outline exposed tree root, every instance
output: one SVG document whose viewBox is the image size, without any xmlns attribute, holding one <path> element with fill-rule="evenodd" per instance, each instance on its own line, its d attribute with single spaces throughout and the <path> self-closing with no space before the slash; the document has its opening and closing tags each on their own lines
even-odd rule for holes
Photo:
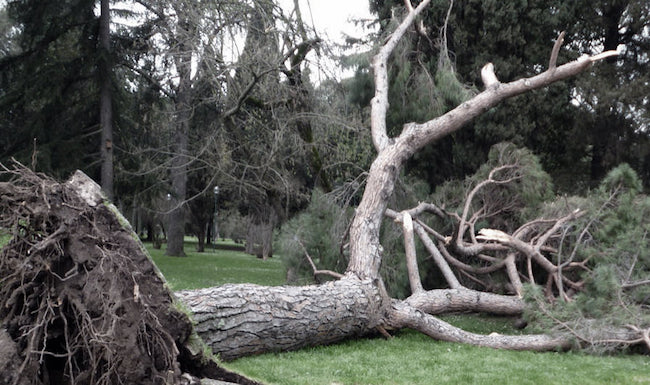
<svg viewBox="0 0 650 385">
<path fill-rule="evenodd" d="M 126 223 L 112 205 L 104 202 L 97 185 L 79 171 L 69 182 L 61 184 L 20 166 L 3 171 L 2 177 L 11 181 L 0 183 L 0 228 L 10 232 L 11 239 L 0 254 L 0 346 L 1 384 L 175 384 L 195 382 L 197 377 L 182 373 L 192 367 L 197 374 L 208 369 L 210 360 L 201 361 L 201 353 L 191 354 L 187 344 L 193 328 L 186 314 L 177 309 L 163 279 Z"/>
</svg>

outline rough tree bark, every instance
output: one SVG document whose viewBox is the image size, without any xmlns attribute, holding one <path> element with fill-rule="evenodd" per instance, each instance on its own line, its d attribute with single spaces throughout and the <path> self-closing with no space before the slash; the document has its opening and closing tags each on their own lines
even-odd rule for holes
<svg viewBox="0 0 650 385">
<path fill-rule="evenodd" d="M 416 8 L 410 7 L 405 18 L 373 60 L 376 93 L 371 104 L 372 139 L 378 154 L 370 169 L 365 191 L 350 229 L 350 260 L 345 276 L 338 281 L 319 286 L 266 288 L 252 285 L 235 285 L 183 292 L 177 294 L 194 311 L 197 331 L 214 351 L 227 359 L 260 352 L 293 349 L 308 345 L 322 344 L 377 331 L 387 334 L 385 329 L 412 328 L 437 339 L 508 349 L 549 350 L 569 347 L 570 341 L 567 335 L 485 336 L 465 332 L 442 321 L 431 315 L 445 311 L 472 310 L 503 314 L 520 314 L 524 305 L 521 297 L 484 293 L 464 288 L 458 284 L 454 289 L 425 291 L 421 285 L 416 266 L 411 264 L 409 270 L 413 292 L 412 296 L 402 301 L 388 298 L 379 274 L 383 251 L 379 239 L 380 227 L 400 171 L 406 160 L 423 147 L 459 129 L 473 118 L 505 99 L 566 79 L 588 69 L 594 62 L 617 55 L 611 51 L 578 60 L 559 66 L 555 63 L 561 38 L 553 48 L 548 71 L 509 83 L 501 83 L 496 76 L 492 64 L 487 64 L 482 71 L 486 89 L 446 114 L 426 122 L 405 124 L 399 137 L 389 138 L 386 129 L 386 113 L 388 106 L 388 85 L 387 64 L 388 58 L 402 36 L 430 1 L 424 0 Z M 438 255 L 442 264 L 446 264 L 442 255 Z M 501 266 L 512 267 L 507 260 Z M 421 233 L 423 227 L 416 225 Z M 628 338 L 637 338 L 627 333 Z"/>
</svg>

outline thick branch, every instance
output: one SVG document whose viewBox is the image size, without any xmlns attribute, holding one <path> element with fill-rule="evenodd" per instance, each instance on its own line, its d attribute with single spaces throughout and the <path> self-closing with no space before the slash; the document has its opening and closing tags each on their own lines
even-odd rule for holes
<svg viewBox="0 0 650 385">
<path fill-rule="evenodd" d="M 402 223 L 404 238 L 406 262 L 409 280 L 412 294 L 423 291 L 422 285 L 418 268 L 414 235 L 413 222 L 411 217 L 408 212 L 402 212 Z"/>
<path fill-rule="evenodd" d="M 540 88 L 576 75 L 590 67 L 592 63 L 617 55 L 617 51 L 607 51 L 591 57 L 586 56 L 535 76 L 521 79 L 508 83 L 500 83 L 486 90 L 442 116 L 420 124 L 406 124 L 403 132 L 397 140 L 407 146 L 409 151 L 409 156 L 425 146 L 456 131 L 477 116 L 505 99 Z"/>
<path fill-rule="evenodd" d="M 388 99 L 388 78 L 387 63 L 390 55 L 406 31 L 413 22 L 415 18 L 428 4 L 431 0 L 424 0 L 414 9 L 411 5 L 409 8 L 409 13 L 393 33 L 387 42 L 381 49 L 378 54 L 374 57 L 372 65 L 374 70 L 375 90 L 375 95 L 371 103 L 372 107 L 371 118 L 371 127 L 373 142 L 377 151 L 383 150 L 389 143 L 386 127 L 386 112 L 389 106 Z"/>
<path fill-rule="evenodd" d="M 381 325 L 382 297 L 379 288 L 371 282 L 345 278 L 340 280 L 317 286 L 301 286 L 267 287 L 248 284 L 229 285 L 175 293 L 192 311 L 196 330 L 201 338 L 224 360 L 265 352 L 294 350 L 305 346 L 327 344 L 344 339 L 368 334 Z"/>
<path fill-rule="evenodd" d="M 452 289 L 462 288 L 463 287 L 451 269 L 449 265 L 441 253 L 430 238 L 427 233 L 422 226 L 416 224 L 415 229 L 419 237 L 428 251 L 445 278 L 447 282 Z"/>
<path fill-rule="evenodd" d="M 519 315 L 523 312 L 525 305 L 524 301 L 520 298 L 515 296 L 502 295 L 484 292 L 463 288 L 456 289 L 440 289 L 425 291 L 411 295 L 404 302 L 420 311 L 430 314 L 440 314 L 446 312 L 463 311 L 486 312 L 503 315 Z"/>
<path fill-rule="evenodd" d="M 509 253 L 505 260 L 506 270 L 511 283 L 513 286 L 517 296 L 522 297 L 523 291 L 523 287 L 515 262 L 515 253 Z"/>
<path fill-rule="evenodd" d="M 435 339 L 444 341 L 464 343 L 500 349 L 546 351 L 570 348 L 570 340 L 567 336 L 529 335 L 512 336 L 495 333 L 488 335 L 481 335 L 468 332 L 458 328 L 435 317 L 417 310 L 406 303 L 394 301 L 390 317 L 392 327 L 408 327 L 421 332 Z"/>
<path fill-rule="evenodd" d="M 462 288 L 462 286 L 438 249 L 430 238 L 425 228 L 418 223 L 412 223 L 412 220 L 410 225 L 411 231 L 411 237 L 413 229 L 415 230 L 425 247 L 440 270 L 451 288 Z M 419 286 L 418 290 L 414 290 L 413 282 L 411 285 L 412 294 L 422 290 L 422 287 L 419 275 L 417 271 L 417 261 L 414 259 L 409 261 L 409 256 L 407 252 L 407 268 L 409 272 L 409 279 L 411 279 L 411 270 L 415 268 L 415 272 Z M 416 209 L 403 212 L 399 214 L 392 210 L 388 209 L 386 213 L 387 216 L 392 218 L 397 222 L 403 222 L 406 216 L 410 217 L 409 213 Z M 418 208 L 426 207 L 426 205 L 420 204 Z"/>
</svg>

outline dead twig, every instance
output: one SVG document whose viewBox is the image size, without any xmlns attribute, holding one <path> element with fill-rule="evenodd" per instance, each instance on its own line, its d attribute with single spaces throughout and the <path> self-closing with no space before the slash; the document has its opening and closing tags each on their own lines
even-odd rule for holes
<svg viewBox="0 0 650 385">
<path fill-rule="evenodd" d="M 314 276 L 321 275 L 327 275 L 339 279 L 344 277 L 344 275 L 334 271 L 328 270 L 319 270 L 314 263 L 306 248 L 301 240 L 296 237 L 294 239 L 301 247 L 309 263 L 312 268 Z"/>
</svg>

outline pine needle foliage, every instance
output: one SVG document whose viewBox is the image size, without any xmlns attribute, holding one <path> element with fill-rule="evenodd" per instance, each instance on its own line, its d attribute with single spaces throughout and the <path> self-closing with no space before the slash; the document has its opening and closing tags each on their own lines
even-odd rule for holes
<svg viewBox="0 0 650 385">
<path fill-rule="evenodd" d="M 542 293 L 542 286 L 528 286 L 526 298 L 531 305 L 525 316 L 542 330 L 557 329 L 574 333 L 577 343 L 595 352 L 608 352 L 616 345 L 599 337 L 597 331 L 615 328 L 623 330 L 634 328 L 645 329 L 650 326 L 650 254 L 648 236 L 650 229 L 650 198 L 642 193 L 642 181 L 629 165 L 622 164 L 608 173 L 599 187 L 583 199 L 558 197 L 552 204 L 547 205 L 546 209 L 562 206 L 570 210 L 581 204 L 588 214 L 566 229 L 562 244 L 557 257 L 560 262 L 570 260 L 585 265 L 580 280 L 582 287 L 575 295 L 549 303 Z M 583 329 L 586 323 L 594 333 L 576 332 Z"/>
</svg>

